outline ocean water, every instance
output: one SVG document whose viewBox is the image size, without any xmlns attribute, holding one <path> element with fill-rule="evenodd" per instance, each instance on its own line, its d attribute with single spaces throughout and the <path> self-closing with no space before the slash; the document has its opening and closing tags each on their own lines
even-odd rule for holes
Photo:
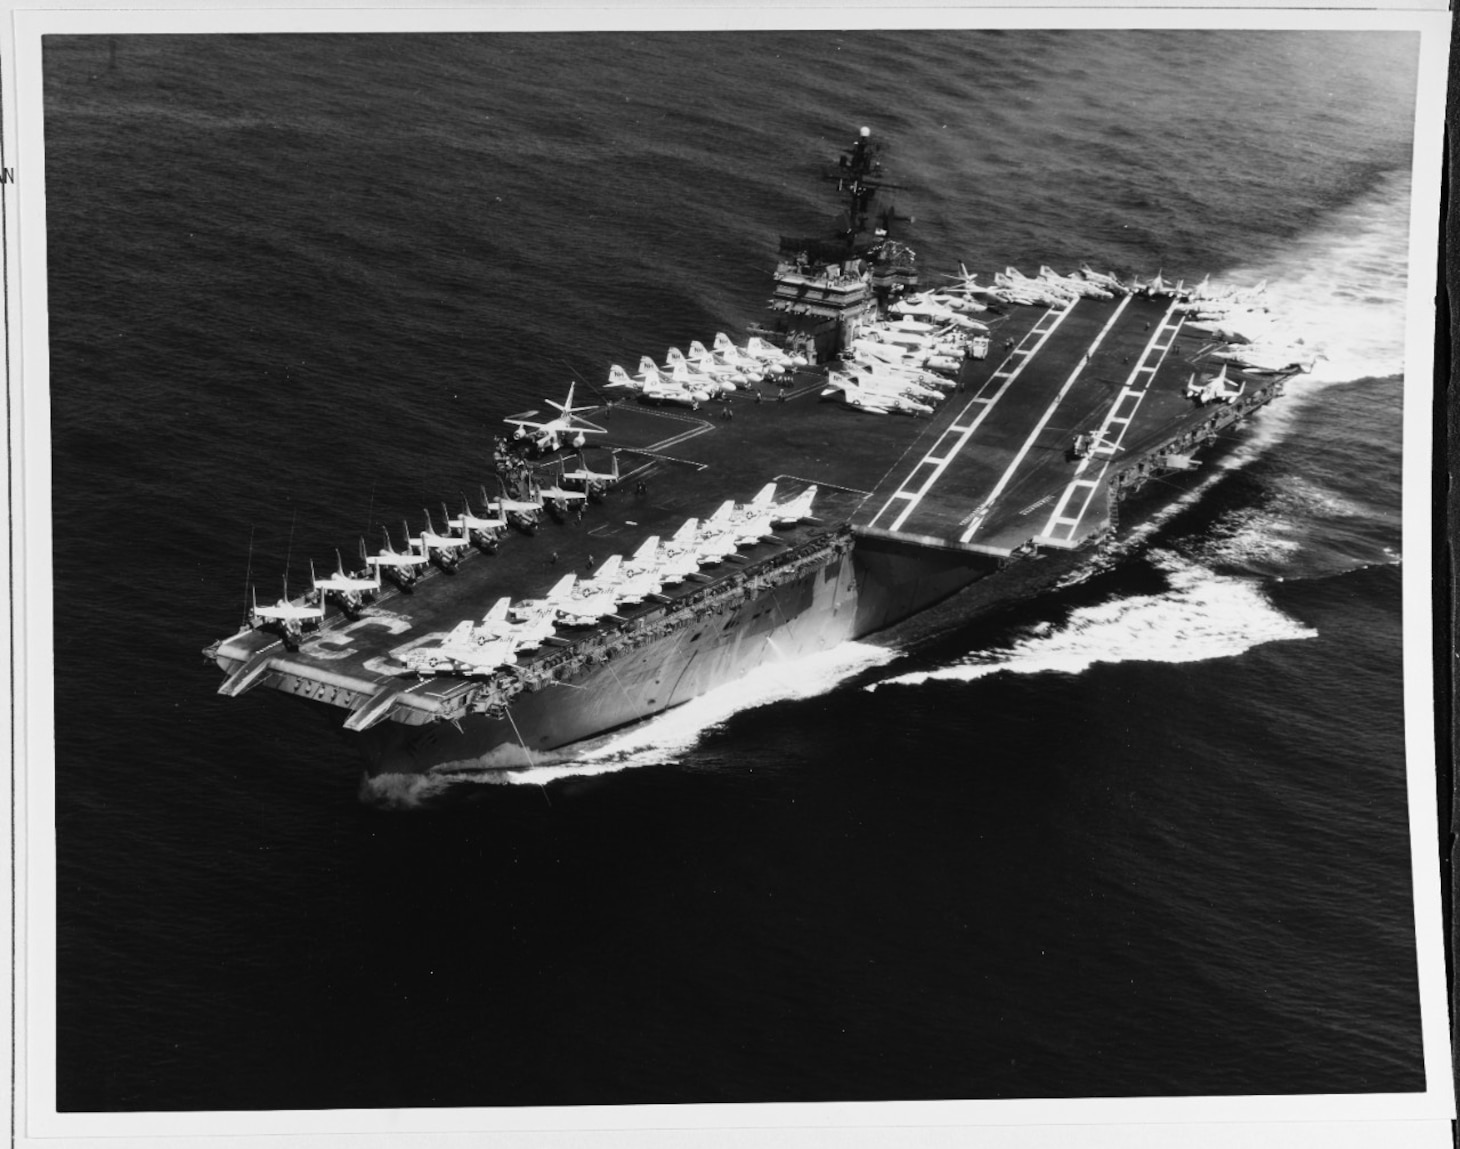
<svg viewBox="0 0 1460 1149">
<path fill-rule="evenodd" d="M 78 1111 L 1384 1092 L 1423 1089 L 1402 736 L 1400 471 L 1405 264 L 1417 38 L 1373 33 L 946 33 L 53 37 L 45 53 L 56 658 L 58 1107 Z M 1047 264 L 1269 284 L 1275 315 L 1324 357 L 1169 506 L 1133 516 L 1129 541 L 1040 602 L 970 622 L 950 608 L 805 667 L 777 668 L 548 769 L 477 780 L 365 780 L 348 740 L 313 712 L 274 695 L 223 700 L 199 650 L 238 624 L 248 583 L 295 585 L 362 533 L 481 482 L 498 420 L 620 360 L 752 321 L 764 304 L 778 235 L 823 227 L 836 207 L 817 174 L 864 123 L 881 139 L 925 274 Z"/>
</svg>

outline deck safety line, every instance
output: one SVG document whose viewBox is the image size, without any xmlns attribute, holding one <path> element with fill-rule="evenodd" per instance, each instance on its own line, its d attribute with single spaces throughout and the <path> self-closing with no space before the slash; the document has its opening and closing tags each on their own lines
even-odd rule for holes
<svg viewBox="0 0 1460 1149">
<path fill-rule="evenodd" d="M 997 392 L 986 399 L 975 397 L 969 401 L 926 456 L 915 465 L 897 491 L 893 493 L 869 522 L 870 527 L 899 499 L 907 500 L 905 507 L 891 525 L 890 530 L 897 531 L 914 510 L 919 502 L 985 419 L 1016 378 L 1073 308 L 1076 301 L 1069 301 L 1062 309 L 1050 308 L 1021 340 L 1019 345 L 1006 358 L 1006 362 L 1016 354 L 1024 355 L 1019 363 L 1009 370 Z M 920 467 L 932 460 L 933 454 L 951 434 L 956 438 L 942 456 L 942 462 L 933 463 L 934 469 L 922 486 L 913 492 L 905 489 Z M 975 403 L 983 403 L 982 411 L 968 424 L 960 426 L 956 420 L 964 418 Z M 1038 331 L 1039 338 L 1032 348 L 1025 350 L 1022 343 Z M 988 383 L 998 378 L 1003 368 L 991 376 Z M 1051 320 L 1041 333 L 1039 326 L 1047 320 Z"/>
<path fill-rule="evenodd" d="M 1068 543 L 1088 509 L 1140 405 L 1165 358 L 1177 337 L 1185 316 L 1177 314 L 1171 323 L 1177 301 L 1174 300 L 1143 352 L 1096 434 L 1096 444 L 1077 465 L 1074 478 L 1067 486 L 1044 529 L 1037 537 Z M 1086 488 L 1084 499 L 1074 517 L 1064 512 L 1080 486 Z M 1094 461 L 1097 453 L 1105 454 L 1098 473 L 1093 479 L 1081 477 Z M 1126 415 L 1117 417 L 1116 412 L 1127 398 L 1135 396 L 1135 404 Z M 1138 389 L 1133 386 L 1141 373 L 1148 374 L 1144 386 Z M 1054 534 L 1057 525 L 1065 526 L 1064 539 L 1055 539 Z M 1157 346 L 1159 339 L 1169 329 L 1172 337 L 1162 346 Z M 1113 440 L 1106 434 L 1117 422 L 1121 427 Z M 1154 364 L 1146 365 L 1153 351 L 1159 352 Z"/>
<path fill-rule="evenodd" d="M 1019 450 L 998 481 L 974 513 L 972 520 L 960 538 L 960 542 L 967 543 L 977 531 L 986 515 L 986 509 L 994 503 L 1007 485 L 1073 385 L 1088 365 L 1091 359 L 1130 301 L 1132 295 L 1124 295 L 1114 312 L 1089 346 Z"/>
</svg>

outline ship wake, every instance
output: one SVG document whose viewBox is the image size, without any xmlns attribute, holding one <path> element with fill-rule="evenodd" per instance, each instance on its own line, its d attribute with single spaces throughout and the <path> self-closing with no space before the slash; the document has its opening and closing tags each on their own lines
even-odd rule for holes
<svg viewBox="0 0 1460 1149">
<path fill-rule="evenodd" d="M 893 660 L 896 650 L 863 642 L 846 642 L 814 655 L 770 662 L 727 684 L 641 723 L 584 741 L 556 752 L 528 754 L 517 746 L 510 757 L 484 760 L 469 767 L 459 764 L 427 774 L 384 774 L 367 777 L 362 783 L 361 800 L 379 808 L 408 809 L 426 805 L 460 786 L 517 784 L 540 786 L 557 780 L 597 776 L 642 767 L 676 764 L 695 749 L 706 735 L 741 712 L 779 702 L 807 698 L 829 692 L 843 682 Z"/>
<path fill-rule="evenodd" d="M 1369 194 L 1354 201 L 1263 264 L 1224 272 L 1222 280 L 1242 285 L 1267 280 L 1266 302 L 1274 330 L 1298 339 L 1308 354 L 1318 356 L 1312 372 L 1290 384 L 1289 396 L 1298 398 L 1325 385 L 1362 379 L 1395 377 L 1403 374 L 1408 290 L 1407 262 L 1411 189 L 1409 172 L 1396 172 Z"/>
<path fill-rule="evenodd" d="M 504 772 L 505 781 L 535 785 L 562 778 L 598 775 L 637 767 L 675 764 L 696 747 L 704 736 L 740 712 L 784 701 L 806 698 L 826 693 L 847 680 L 892 660 L 897 651 L 863 642 L 846 642 L 814 655 L 771 662 L 754 669 L 735 682 L 720 687 L 633 727 L 578 744 L 570 760 Z"/>
<path fill-rule="evenodd" d="M 1168 551 L 1152 551 L 1149 558 L 1164 574 L 1169 588 L 1158 594 L 1121 597 L 1073 611 L 1062 625 L 1045 622 L 1030 628 L 1008 646 L 971 653 L 944 667 L 901 674 L 867 686 L 915 685 L 930 681 L 970 681 L 1001 672 L 1020 674 L 1052 673 L 1079 674 L 1097 663 L 1144 662 L 1185 663 L 1232 657 L 1266 643 L 1315 637 L 1317 632 L 1280 612 L 1263 592 L 1261 580 L 1219 574 Z"/>
</svg>

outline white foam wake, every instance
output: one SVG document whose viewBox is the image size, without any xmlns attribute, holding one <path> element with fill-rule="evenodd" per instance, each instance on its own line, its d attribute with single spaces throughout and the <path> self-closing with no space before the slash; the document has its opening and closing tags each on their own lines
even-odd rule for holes
<svg viewBox="0 0 1460 1149">
<path fill-rule="evenodd" d="M 896 650 L 867 643 L 847 642 L 817 654 L 765 664 L 737 680 L 632 727 L 554 751 L 532 754 L 530 763 L 521 762 L 521 751 L 516 748 L 511 756 L 476 769 L 446 769 L 426 774 L 380 774 L 362 779 L 360 801 L 384 809 L 415 809 L 459 785 L 544 784 L 560 779 L 602 775 L 639 767 L 674 763 L 694 748 L 705 734 L 739 712 L 780 701 L 822 695 L 853 675 L 886 663 L 896 656 Z"/>
<path fill-rule="evenodd" d="M 1311 373 L 1296 380 L 1289 391 L 1369 377 L 1402 375 L 1404 364 L 1411 181 L 1408 171 L 1393 173 L 1372 192 L 1339 210 L 1313 231 L 1301 237 L 1268 264 L 1226 271 L 1221 278 L 1239 286 L 1268 280 L 1265 303 L 1270 307 L 1270 325 L 1311 354 L 1320 354 Z"/>
<path fill-rule="evenodd" d="M 1170 587 L 1160 594 L 1123 597 L 1074 611 L 1063 625 L 1041 624 L 1007 647 L 975 652 L 948 666 L 896 676 L 876 685 L 915 685 L 931 680 L 969 681 L 1002 671 L 1025 674 L 1052 672 L 1078 674 L 1095 664 L 1135 661 L 1181 663 L 1231 657 L 1268 642 L 1314 637 L 1318 633 L 1276 610 L 1255 579 L 1219 575 L 1169 552 L 1157 551 L 1150 558 L 1164 570 Z"/>
<path fill-rule="evenodd" d="M 1187 554 L 1205 563 L 1230 567 L 1235 566 L 1279 576 L 1292 575 L 1302 568 L 1301 557 L 1311 565 L 1315 534 L 1331 549 L 1354 536 L 1356 528 L 1367 538 L 1388 524 L 1397 536 L 1400 528 L 1397 513 L 1366 504 L 1301 475 L 1289 475 L 1272 487 L 1268 497 L 1260 504 L 1228 510 L 1207 530 L 1206 535 L 1183 548 Z M 1384 545 L 1380 551 L 1384 563 L 1398 563 L 1398 551 Z"/>
<path fill-rule="evenodd" d="M 848 642 L 811 656 L 769 663 L 752 670 L 736 682 L 729 683 L 633 727 L 574 747 L 572 759 L 505 772 L 506 781 L 535 785 L 561 778 L 598 775 L 642 766 L 672 763 L 694 748 L 703 735 L 737 713 L 784 700 L 812 697 L 829 691 L 848 678 L 893 659 L 896 651 L 867 643 Z"/>
</svg>

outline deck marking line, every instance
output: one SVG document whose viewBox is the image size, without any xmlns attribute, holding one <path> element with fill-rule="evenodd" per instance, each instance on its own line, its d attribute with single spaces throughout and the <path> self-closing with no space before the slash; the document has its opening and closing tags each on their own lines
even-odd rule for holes
<svg viewBox="0 0 1460 1149">
<path fill-rule="evenodd" d="M 968 431 L 960 434 L 945 455 L 945 462 L 938 466 L 889 528 L 896 532 L 916 508 L 917 504 L 942 474 L 947 465 L 959 452 L 977 428 L 992 410 L 995 402 L 1004 395 L 1020 373 L 1074 307 L 1072 302 L 1057 311 L 1051 309 L 1045 315 L 1054 317 L 1018 365 L 1011 371 L 998 391 L 973 421 Z M 1024 338 L 1038 331 L 1038 323 Z M 966 414 L 970 402 L 960 414 Z"/>
<path fill-rule="evenodd" d="M 1083 372 L 1096 351 L 1117 321 L 1133 296 L 1125 295 L 1095 338 L 1088 347 L 1011 462 L 984 500 L 985 505 L 993 504 L 1006 486 L 1032 447 L 1075 382 Z M 976 531 L 979 524 L 975 523 L 968 528 L 960 538 L 960 542 L 967 543 Z"/>
<path fill-rule="evenodd" d="M 1140 404 L 1149 389 L 1149 379 L 1146 387 L 1137 389 L 1130 386 L 1141 371 L 1150 371 L 1152 378 L 1164 361 L 1166 353 L 1176 341 L 1174 337 L 1161 349 L 1156 340 L 1169 327 L 1178 334 L 1185 317 L 1175 313 L 1176 302 L 1174 300 L 1142 353 L 1123 390 L 1097 433 L 1104 454 L 1098 473 L 1093 480 L 1081 477 L 1095 459 L 1096 451 L 1091 451 L 1076 468 L 1076 478 L 1070 482 L 1044 532 L 1051 537 L 1056 524 L 1070 521 L 1056 517 L 1074 497 L 1076 486 L 1089 486 L 1074 523 L 1082 522 L 1096 491 L 1100 486 Z M 1136 407 L 1123 419 L 1113 414 L 1128 392 L 1135 397 Z M 1119 434 L 1112 440 L 1104 433 L 1117 423 L 1121 423 Z M 1147 366 L 1146 362 L 1154 352 L 1160 351 L 1154 364 Z M 1072 527 L 1069 538 L 1074 537 Z"/>
<path fill-rule="evenodd" d="M 943 432 L 932 450 L 937 450 L 944 439 L 956 431 L 956 438 L 944 457 L 950 461 L 962 448 L 992 410 L 1030 360 L 1026 357 L 1007 372 L 996 392 L 985 400 L 982 409 L 966 427 L 953 424 Z M 893 498 L 902 497 L 909 500 L 907 507 L 888 530 L 897 531 L 919 501 L 943 471 L 939 466 L 920 488 L 912 492 L 905 490 L 918 468 L 914 466 L 900 488 L 883 505 L 867 524 L 871 528 L 891 506 Z M 1074 303 L 1069 303 L 1059 310 L 1051 309 L 1045 314 L 1053 317 L 1051 324 L 1042 332 L 1033 349 L 1036 352 L 1074 307 Z M 954 419 L 966 417 L 976 401 L 971 399 Z M 1023 338 L 1028 339 L 1038 328 L 1037 323 Z M 997 374 L 984 385 L 985 388 L 997 378 Z"/>
</svg>

